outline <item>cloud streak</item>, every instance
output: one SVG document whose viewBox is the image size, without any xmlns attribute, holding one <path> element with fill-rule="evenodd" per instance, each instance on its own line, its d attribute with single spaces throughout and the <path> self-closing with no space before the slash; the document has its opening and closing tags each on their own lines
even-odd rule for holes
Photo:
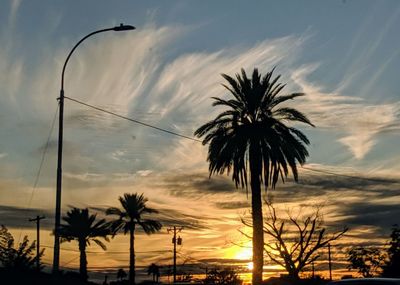
<svg viewBox="0 0 400 285">
<path fill-rule="evenodd" d="M 303 101 L 298 104 L 299 108 L 306 111 L 310 118 L 316 125 L 318 129 L 325 129 L 325 131 L 333 131 L 338 133 L 339 137 L 338 141 L 347 147 L 356 159 L 363 159 L 371 150 L 378 141 L 378 136 L 390 132 L 398 132 L 398 128 L 394 127 L 400 125 L 400 102 L 396 102 L 391 104 L 378 104 L 374 105 L 361 98 L 342 94 L 334 92 L 331 93 L 323 91 L 323 86 L 316 85 L 307 81 L 306 77 L 316 70 L 316 65 L 309 65 L 292 72 L 292 79 L 307 95 Z"/>
<path fill-rule="evenodd" d="M 299 66 L 302 51 L 310 36 L 306 34 L 263 40 L 257 43 L 208 51 L 193 50 L 177 55 L 172 50 L 184 41 L 188 28 L 177 26 L 160 27 L 149 25 L 125 35 L 105 34 L 85 42 L 71 59 L 66 75 L 65 95 L 157 126 L 190 136 L 196 128 L 216 115 L 221 109 L 211 107 L 210 96 L 223 97 L 227 96 L 220 73 L 233 75 L 243 67 L 249 72 L 256 66 L 264 73 L 277 65 L 277 73 L 283 73 L 282 81 L 288 83 L 287 92 L 302 91 L 308 94 L 296 103 L 296 107 L 308 115 L 317 126 L 314 135 L 321 137 L 333 134 L 334 138 L 326 148 L 336 145 L 346 146 L 346 160 L 364 160 L 385 134 L 398 134 L 400 102 L 374 104 L 360 97 L 351 96 L 344 91 L 326 92 L 323 83 L 310 81 L 311 74 L 318 72 L 319 61 Z M 230 240 L 239 240 L 237 230 L 241 225 L 239 219 L 242 212 L 250 208 L 244 190 L 236 189 L 229 176 L 217 176 L 210 179 L 207 172 L 206 148 L 199 143 L 169 136 L 113 117 L 70 102 L 66 102 L 63 210 L 68 205 L 103 208 L 117 205 L 118 196 L 128 192 L 143 192 L 155 208 L 162 209 L 158 217 L 166 226 L 179 225 L 186 228 L 188 248 L 194 248 L 194 257 L 201 258 L 206 251 L 211 258 L 219 258 L 231 245 Z M 33 215 L 42 208 L 52 209 L 54 200 L 54 170 L 57 144 L 54 135 L 51 141 L 40 189 L 36 192 L 32 211 L 9 205 L 12 192 L 25 193 L 34 173 L 32 169 L 43 150 L 43 139 L 48 133 L 48 124 L 55 108 L 59 85 L 59 74 L 67 52 L 64 47 L 55 46 L 40 65 L 27 70 L 23 59 L 13 61 L 9 50 L 0 47 L 0 69 L 5 76 L 0 79 L 0 106 L 2 147 L 0 159 L 8 164 L 1 166 L 5 173 L 22 184 L 0 182 L 4 205 L 0 207 L 6 222 L 13 226 L 20 225 L 26 216 Z M 388 216 L 399 199 L 397 181 L 380 177 L 375 181 L 323 175 L 313 175 L 304 170 L 299 184 L 287 183 L 270 192 L 280 206 L 290 208 L 299 204 L 322 203 L 327 207 L 327 220 L 330 226 L 347 223 L 355 228 L 354 237 L 360 237 L 367 232 L 371 237 L 386 229 L 388 221 L 394 221 Z M 150 248 L 159 243 L 169 249 L 164 232 L 163 236 L 141 241 L 144 248 Z M 115 247 L 124 247 L 127 241 L 122 238 L 115 241 Z M 121 264 L 121 258 L 113 257 L 112 264 Z M 143 260 L 153 260 L 154 256 L 147 255 Z M 365 212 L 375 213 L 373 220 Z M 24 199 L 18 196 L 18 203 Z"/>
</svg>

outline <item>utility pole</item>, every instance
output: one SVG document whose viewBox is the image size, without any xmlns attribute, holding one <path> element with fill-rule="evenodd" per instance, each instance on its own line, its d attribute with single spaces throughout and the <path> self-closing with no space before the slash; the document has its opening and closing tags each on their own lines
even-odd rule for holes
<svg viewBox="0 0 400 285">
<path fill-rule="evenodd" d="M 331 255 L 331 248 L 329 242 L 328 244 L 328 252 L 329 268 L 329 272 L 330 280 L 332 280 L 332 270 Z"/>
<path fill-rule="evenodd" d="M 316 278 L 315 277 L 315 273 L 314 260 L 312 263 L 312 279 Z"/>
<path fill-rule="evenodd" d="M 63 131 L 64 105 L 64 101 L 65 97 L 64 92 L 64 76 L 67 64 L 71 56 L 77 47 L 86 39 L 96 34 L 109 31 L 123 31 L 134 30 L 135 27 L 128 25 L 124 25 L 121 23 L 120 25 L 113 28 L 110 28 L 98 30 L 91 33 L 82 38 L 72 49 L 69 53 L 64 63 L 61 76 L 61 82 L 60 97 L 58 98 L 59 104 L 59 124 L 58 143 L 58 147 L 56 187 L 56 199 L 55 216 L 54 239 L 53 267 L 53 274 L 59 274 L 60 247 L 60 235 L 59 231 L 61 222 L 61 209 L 62 179 L 62 169 L 63 147 Z"/>
<path fill-rule="evenodd" d="M 45 219 L 45 217 L 43 216 L 36 216 L 36 218 L 29 219 L 30 222 L 36 221 L 37 232 L 36 245 L 36 263 L 37 271 L 40 271 L 40 220 Z"/>
<path fill-rule="evenodd" d="M 176 246 L 177 244 L 180 245 L 182 244 L 182 238 L 179 236 L 180 237 L 176 238 L 177 233 L 181 232 L 183 229 L 183 227 L 178 227 L 174 226 L 167 229 L 168 233 L 173 232 L 173 235 L 172 242 L 174 246 L 173 253 L 173 282 L 176 283 L 176 272 L 177 274 L 176 265 Z"/>
</svg>

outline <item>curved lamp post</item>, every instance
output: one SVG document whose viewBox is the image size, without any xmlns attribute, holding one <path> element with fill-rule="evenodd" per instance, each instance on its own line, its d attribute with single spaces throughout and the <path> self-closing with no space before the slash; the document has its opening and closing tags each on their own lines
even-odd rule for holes
<svg viewBox="0 0 400 285">
<path fill-rule="evenodd" d="M 63 138 L 63 124 L 64 102 L 64 75 L 67 64 L 72 54 L 79 45 L 86 39 L 93 35 L 104 32 L 111 31 L 126 31 L 136 29 L 133 26 L 120 24 L 121 25 L 116 27 L 98 30 L 91 33 L 82 38 L 73 48 L 68 55 L 65 62 L 62 70 L 61 83 L 60 97 L 58 98 L 59 102 L 59 124 L 58 147 L 57 176 L 56 193 L 55 223 L 54 236 L 55 237 L 54 244 L 53 269 L 53 273 L 57 273 L 59 270 L 60 248 L 60 237 L 59 232 L 61 216 L 61 200 L 62 178 L 62 160 Z"/>
</svg>

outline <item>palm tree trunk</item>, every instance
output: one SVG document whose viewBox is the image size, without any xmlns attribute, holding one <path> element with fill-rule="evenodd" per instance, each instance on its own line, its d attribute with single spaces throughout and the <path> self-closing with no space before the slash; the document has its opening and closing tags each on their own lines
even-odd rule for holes
<svg viewBox="0 0 400 285">
<path fill-rule="evenodd" d="M 253 260 L 252 285 L 258 285 L 262 283 L 263 263 L 264 240 L 263 231 L 263 223 L 262 206 L 260 178 L 262 166 L 261 155 L 259 148 L 259 146 L 256 142 L 252 141 L 250 145 L 249 155 L 251 178 L 251 189 L 252 197 L 251 201 L 252 205 L 252 213 L 253 237 L 252 241 L 253 253 Z"/>
<path fill-rule="evenodd" d="M 85 281 L 88 279 L 87 270 L 87 266 L 86 247 L 86 240 L 82 239 L 84 240 L 79 240 L 80 259 L 80 266 L 79 271 L 81 279 Z"/>
<path fill-rule="evenodd" d="M 130 227 L 130 257 L 129 276 L 129 284 L 131 285 L 135 285 L 135 260 L 134 241 L 134 233 L 135 229 L 134 225 Z"/>
</svg>

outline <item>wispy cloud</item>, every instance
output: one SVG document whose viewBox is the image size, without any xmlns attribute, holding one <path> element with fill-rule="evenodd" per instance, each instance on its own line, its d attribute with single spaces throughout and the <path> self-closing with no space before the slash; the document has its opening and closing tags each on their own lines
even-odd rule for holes
<svg viewBox="0 0 400 285">
<path fill-rule="evenodd" d="M 9 21 L 11 26 L 13 26 L 15 22 L 18 10 L 19 7 L 22 1 L 23 0 L 11 0 L 11 7 L 9 17 Z"/>
<path fill-rule="evenodd" d="M 338 93 L 332 93 L 324 91 L 324 87 L 307 81 L 307 76 L 316 71 L 316 65 L 308 65 L 296 70 L 292 74 L 292 79 L 307 95 L 303 101 L 299 101 L 297 106 L 306 112 L 319 129 L 327 131 L 334 131 L 339 137 L 338 141 L 348 147 L 348 148 L 356 159 L 362 159 L 373 147 L 379 141 L 378 136 L 390 131 L 394 131 L 393 126 L 398 126 L 400 123 L 400 102 L 377 104 L 373 104 L 361 98 Z"/>
<path fill-rule="evenodd" d="M 67 69 L 65 85 L 66 95 L 158 126 L 190 136 L 196 128 L 216 115 L 221 109 L 211 107 L 211 96 L 223 97 L 227 95 L 220 72 L 233 75 L 243 67 L 249 72 L 256 66 L 264 73 L 277 65 L 277 73 L 283 73 L 283 81 L 288 83 L 287 91 L 303 91 L 308 94 L 296 103 L 298 108 L 309 116 L 317 126 L 317 135 L 333 134 L 337 141 L 329 144 L 345 145 L 348 150 L 348 157 L 363 160 L 385 134 L 399 131 L 400 102 L 374 104 L 367 100 L 339 92 L 326 91 L 323 82 L 312 82 L 310 76 L 318 71 L 319 62 L 297 65 L 309 35 L 295 35 L 274 39 L 267 39 L 252 45 L 219 49 L 209 52 L 190 51 L 176 56 L 172 48 L 185 40 L 186 28 L 177 26 L 159 27 L 150 25 L 129 34 L 105 34 L 87 41 L 72 58 Z M 80 207 L 118 206 L 118 196 L 128 192 L 143 192 L 153 207 L 162 210 L 159 218 L 167 225 L 181 225 L 186 227 L 188 247 L 195 248 L 194 257 L 201 258 L 206 250 L 211 252 L 210 257 L 217 257 L 232 245 L 231 240 L 240 240 L 237 230 L 240 225 L 239 215 L 250 206 L 244 190 L 236 190 L 229 176 L 208 177 L 205 147 L 199 143 L 163 134 L 66 101 L 63 210 L 68 204 Z M 42 64 L 31 69 L 24 68 L 24 61 L 14 62 L 10 59 L 8 50 L 0 48 L 0 69 L 5 76 L 0 79 L 0 88 L 4 96 L 0 97 L 1 124 L 8 127 L 0 129 L 1 137 L 12 138 L 0 155 L 7 153 L 13 168 L 26 168 L 30 176 L 13 173 L 20 183 L 0 181 L 0 195 L 4 204 L 25 203 L 34 164 L 42 152 L 50 121 L 55 109 L 61 68 L 67 52 L 64 47 L 53 47 Z M 275 200 L 283 207 L 294 207 L 301 201 L 305 204 L 317 202 L 326 203 L 328 211 L 327 220 L 333 226 L 347 222 L 361 233 L 368 229 L 373 235 L 386 227 L 387 211 L 393 210 L 393 201 L 397 199 L 398 182 L 389 180 L 369 181 L 320 175 L 311 175 L 304 171 L 299 184 L 286 183 L 272 192 Z M 43 175 L 49 179 L 41 180 L 42 188 L 36 190 L 33 202 L 34 209 L 52 209 L 54 202 L 54 165 L 57 145 L 53 135 L 48 152 L 49 165 L 44 164 Z M 165 243 L 165 235 L 140 241 L 140 245 L 148 249 L 158 243 L 170 250 L 170 243 Z M 363 213 L 352 206 L 378 214 L 379 219 L 355 218 Z M 2 208 L 8 216 L 26 214 L 20 209 Z M 113 247 L 126 249 L 126 239 L 120 237 L 113 242 Z M 114 265 L 121 265 L 121 258 L 113 255 L 110 262 Z M 29 139 L 18 139 L 24 131 L 29 132 Z M 22 195 L 12 201 L 11 196 L 16 191 Z M 154 260 L 154 255 L 148 254 L 143 260 Z"/>
</svg>

